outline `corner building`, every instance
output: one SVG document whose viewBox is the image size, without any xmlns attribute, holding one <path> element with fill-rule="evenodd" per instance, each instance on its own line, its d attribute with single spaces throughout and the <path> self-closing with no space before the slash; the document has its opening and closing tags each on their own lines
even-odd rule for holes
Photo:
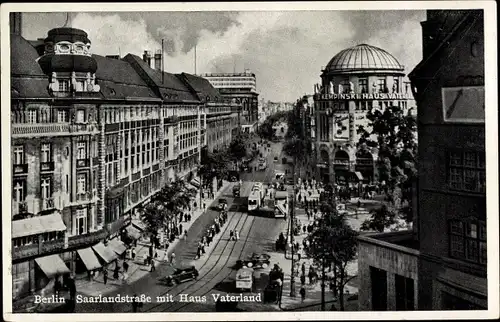
<svg viewBox="0 0 500 322">
<path fill-rule="evenodd" d="M 360 125 L 369 130 L 369 122 L 366 118 L 367 112 L 373 109 L 383 109 L 390 105 L 396 105 L 402 108 L 405 113 L 415 113 L 415 105 L 409 84 L 404 81 L 404 67 L 390 54 L 382 49 L 365 44 L 362 44 L 343 50 L 334 56 L 322 71 L 321 78 L 321 84 L 316 84 L 314 90 L 314 109 L 315 113 L 312 125 L 312 135 L 315 139 L 314 149 L 320 180 L 339 184 L 346 184 L 351 177 L 355 176 L 356 180 L 377 181 L 377 172 L 374 164 L 378 157 L 378 150 L 371 148 L 361 150 L 357 148 L 359 137 L 357 130 Z"/>
<path fill-rule="evenodd" d="M 20 30 L 15 28 L 11 32 L 11 140 L 12 186 L 12 255 L 13 299 L 18 298 L 42 288 L 56 275 L 72 273 L 78 278 L 113 261 L 114 251 L 103 251 L 125 235 L 137 207 L 145 203 L 174 177 L 193 177 L 200 163 L 201 152 L 207 145 L 206 134 L 207 114 L 211 113 L 205 99 L 213 89 L 206 80 L 189 74 L 175 75 L 151 68 L 150 63 L 130 53 L 122 59 L 91 54 L 91 42 L 84 31 L 72 28 L 56 28 L 48 32 L 48 37 L 41 41 L 30 42 L 20 36 Z M 200 89 L 195 89 L 194 83 L 206 84 Z"/>
<path fill-rule="evenodd" d="M 377 310 L 487 310 L 487 265 L 485 161 L 484 28 L 483 12 L 479 10 L 427 10 L 427 21 L 422 22 L 423 48 L 423 59 L 409 75 L 418 108 L 418 178 L 414 202 L 413 230 L 359 236 L 358 259 L 359 293 L 359 309 L 364 311 Z"/>
</svg>

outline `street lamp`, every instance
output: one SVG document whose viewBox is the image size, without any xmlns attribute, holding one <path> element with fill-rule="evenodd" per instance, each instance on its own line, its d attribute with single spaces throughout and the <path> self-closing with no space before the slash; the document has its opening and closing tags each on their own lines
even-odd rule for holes
<svg viewBox="0 0 500 322">
<path fill-rule="evenodd" d="M 293 176 L 293 190 L 292 205 L 290 215 L 290 235 L 291 251 L 292 255 L 291 260 L 291 272 L 290 293 L 290 297 L 294 297 L 296 296 L 295 287 L 295 279 L 294 246 L 294 223 L 295 201 L 295 190 L 296 188 L 295 183 L 296 179 L 295 172 L 295 161 L 296 157 L 294 155 L 294 161 L 292 170 Z"/>
</svg>

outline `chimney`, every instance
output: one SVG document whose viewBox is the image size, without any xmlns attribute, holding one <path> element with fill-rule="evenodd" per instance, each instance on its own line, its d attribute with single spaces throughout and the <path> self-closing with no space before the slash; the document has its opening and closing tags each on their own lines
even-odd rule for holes
<svg viewBox="0 0 500 322">
<path fill-rule="evenodd" d="M 10 13 L 10 31 L 12 34 L 16 34 L 20 36 L 22 36 L 22 13 L 20 12 L 13 12 L 15 13 Z"/>
<path fill-rule="evenodd" d="M 162 65 L 162 55 L 161 48 L 160 50 L 156 50 L 154 57 L 154 69 L 161 71 Z"/>
<path fill-rule="evenodd" d="M 148 66 L 152 68 L 152 58 L 151 51 L 145 50 L 143 56 L 143 61 L 147 63 Z"/>
</svg>

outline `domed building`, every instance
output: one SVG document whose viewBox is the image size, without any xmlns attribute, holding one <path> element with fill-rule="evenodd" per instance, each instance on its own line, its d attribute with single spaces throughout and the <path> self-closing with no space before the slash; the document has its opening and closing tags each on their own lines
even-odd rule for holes
<svg viewBox="0 0 500 322">
<path fill-rule="evenodd" d="M 324 182 L 331 182 L 343 185 L 353 181 L 357 182 L 362 181 L 366 183 L 377 181 L 377 173 L 375 165 L 378 155 L 377 149 L 367 147 L 357 148 L 359 137 L 357 130 L 360 125 L 369 130 L 369 122 L 366 117 L 367 112 L 374 109 L 383 109 L 388 106 L 398 105 L 406 113 L 416 114 L 415 106 L 409 82 L 404 81 L 404 66 L 400 64 L 396 58 L 386 51 L 380 48 L 365 44 L 361 44 L 343 50 L 334 56 L 322 71 L 321 78 L 321 84 L 316 84 L 314 90 L 315 117 L 313 123 L 313 146 L 320 178 Z"/>
</svg>

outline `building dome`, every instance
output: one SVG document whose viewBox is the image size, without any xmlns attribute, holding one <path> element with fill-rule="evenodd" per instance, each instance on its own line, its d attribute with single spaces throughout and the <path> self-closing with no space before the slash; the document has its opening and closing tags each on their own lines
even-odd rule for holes
<svg viewBox="0 0 500 322">
<path fill-rule="evenodd" d="M 356 46 L 342 50 L 332 58 L 323 72 L 330 74 L 361 73 L 386 71 L 398 73 L 403 73 L 404 67 L 398 62 L 396 58 L 386 51 L 380 48 L 365 44 L 361 44 Z"/>
</svg>

